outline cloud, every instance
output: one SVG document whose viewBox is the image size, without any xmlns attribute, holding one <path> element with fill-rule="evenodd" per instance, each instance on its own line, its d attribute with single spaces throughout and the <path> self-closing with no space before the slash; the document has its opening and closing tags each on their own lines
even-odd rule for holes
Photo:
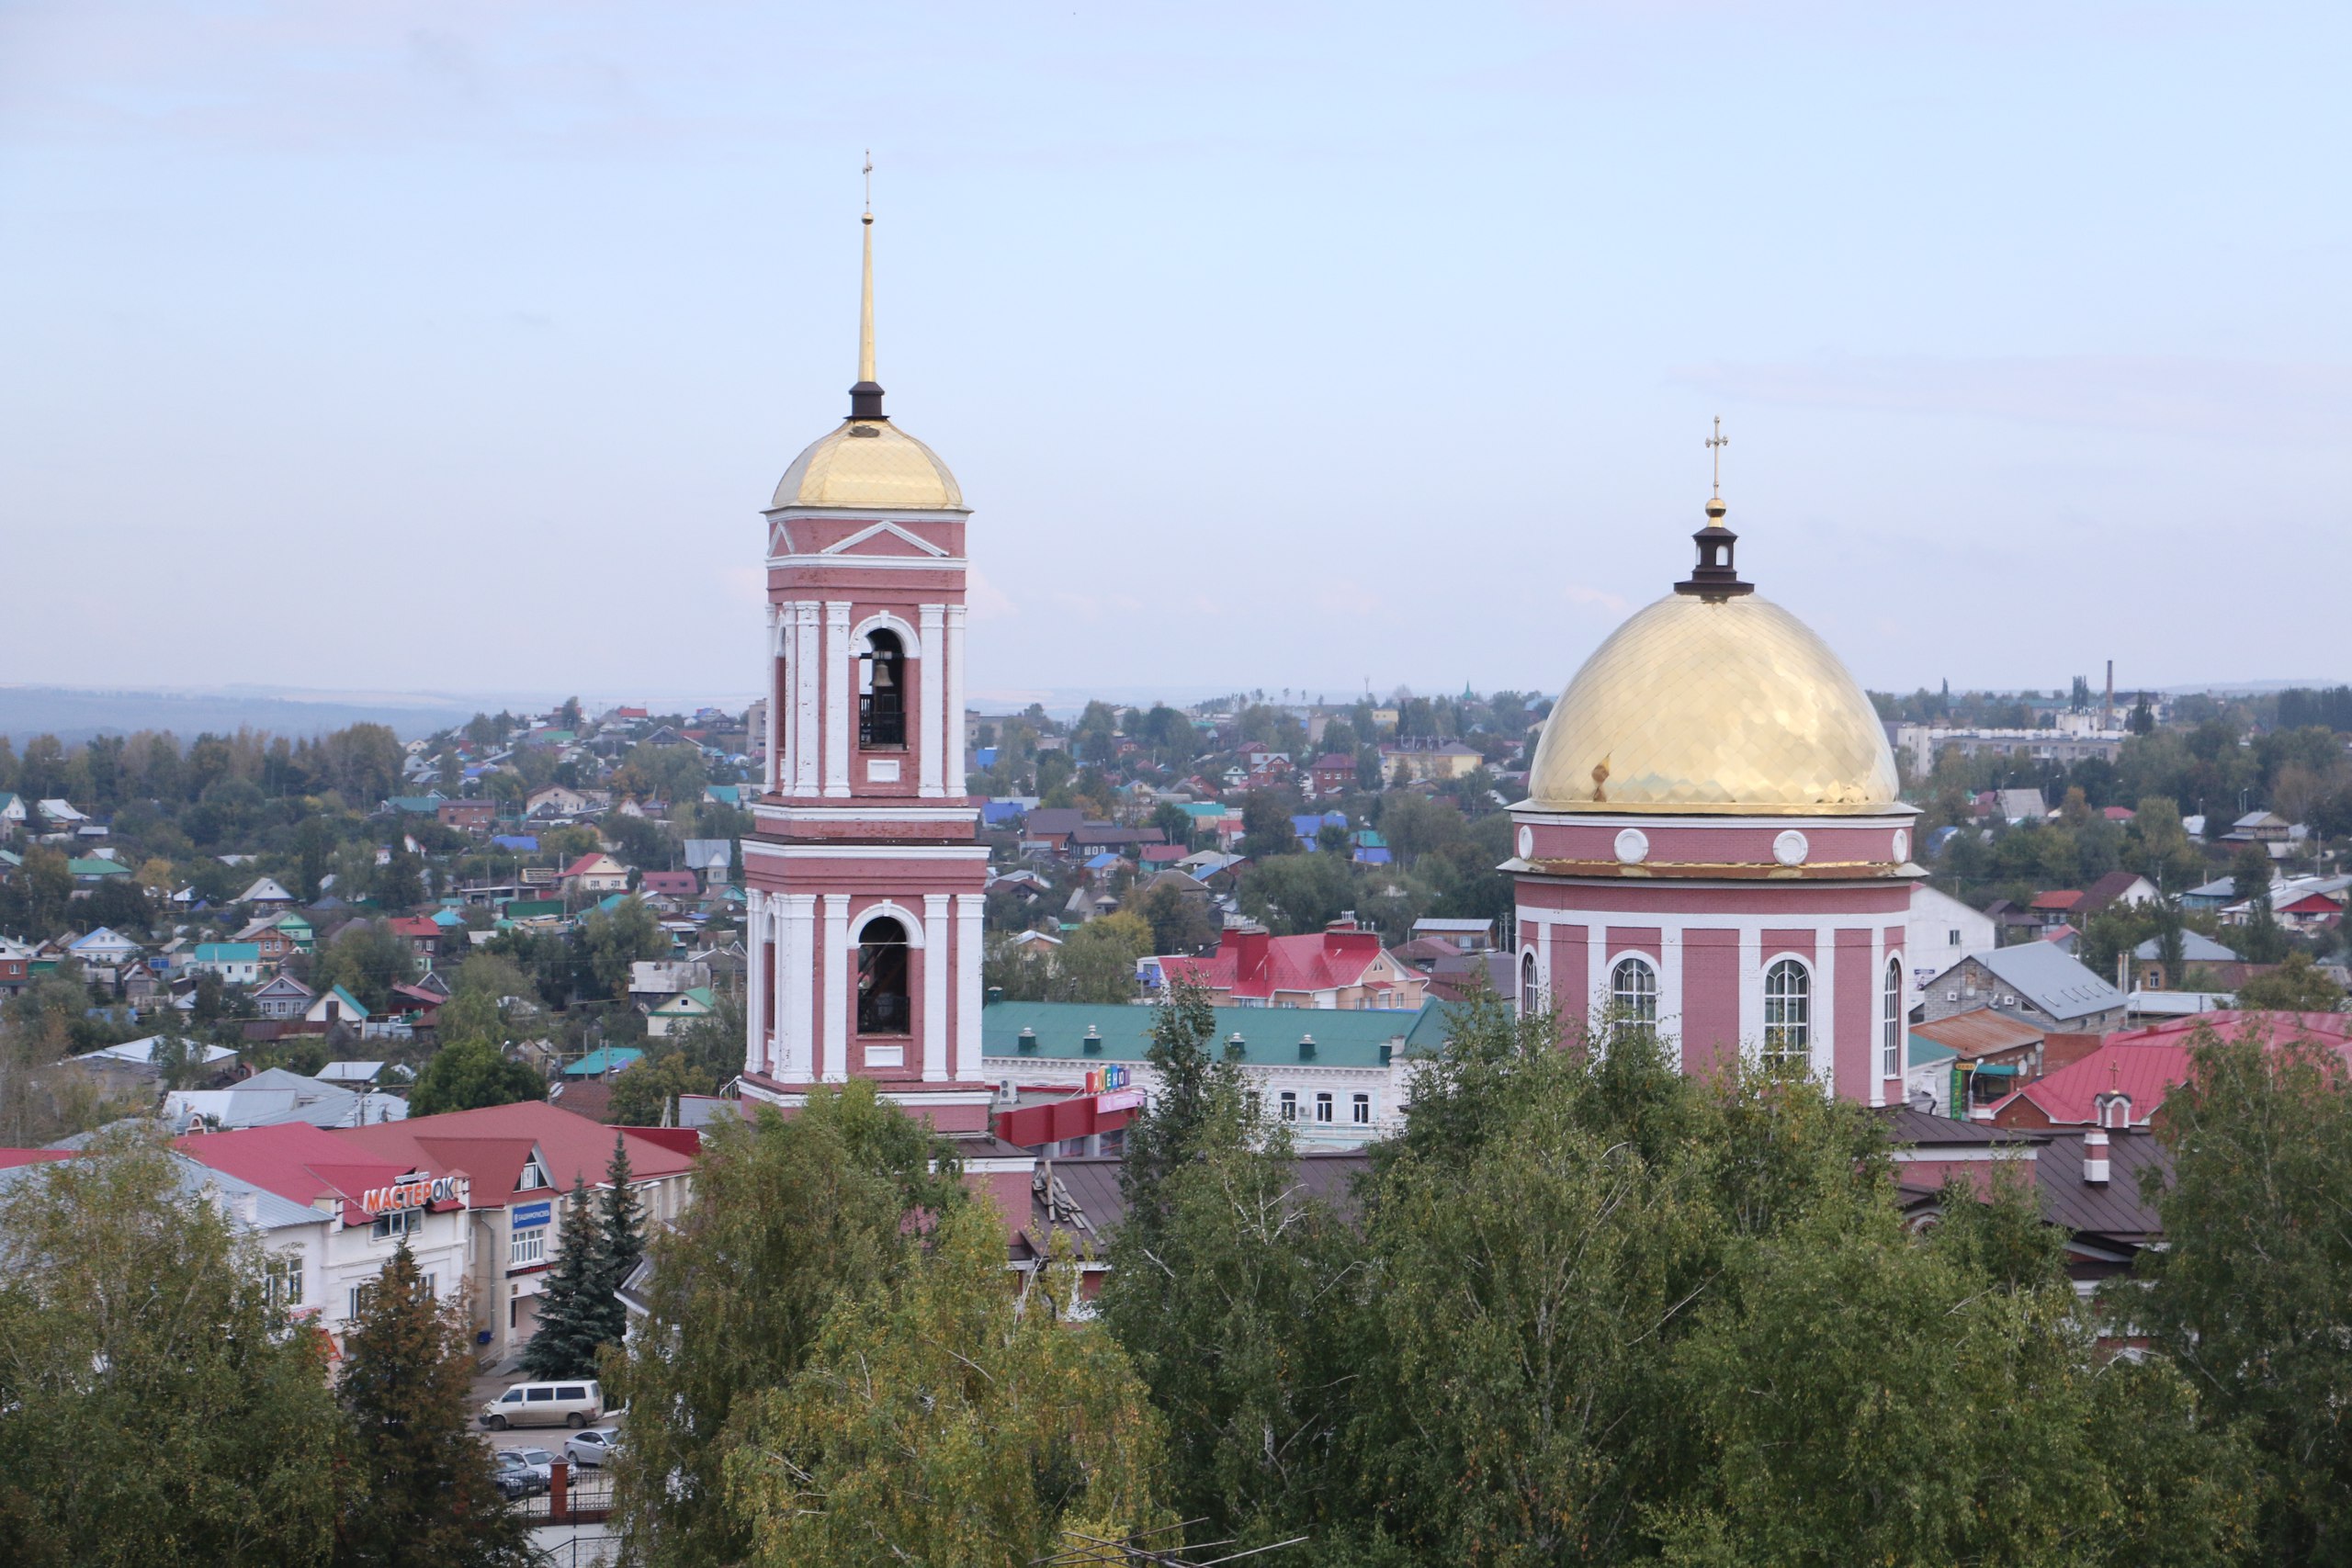
<svg viewBox="0 0 2352 1568">
<path fill-rule="evenodd" d="M 1562 597 L 1575 604 L 1603 609 L 1619 615 L 1629 614 L 1633 607 L 1629 601 L 1617 593 L 1573 583 L 1561 588 Z"/>
<path fill-rule="evenodd" d="M 2352 365 L 2120 356 L 2018 356 L 1967 359 L 1924 355 L 1778 363 L 1713 363 L 1669 371 L 1668 383 L 1758 402 L 1920 414 L 1986 417 L 2024 423 L 2293 444 L 2338 439 L 2352 412 Z"/>
</svg>

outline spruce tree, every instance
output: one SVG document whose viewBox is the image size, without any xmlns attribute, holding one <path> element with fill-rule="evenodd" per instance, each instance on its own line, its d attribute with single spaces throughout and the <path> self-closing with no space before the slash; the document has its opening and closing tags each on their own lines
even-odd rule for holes
<svg viewBox="0 0 2352 1568">
<path fill-rule="evenodd" d="M 604 1341 L 617 1344 L 624 1339 L 627 1326 L 626 1311 L 616 1292 L 643 1257 L 642 1216 L 629 1184 L 633 1176 L 622 1134 L 616 1133 L 612 1156 L 606 1170 L 607 1188 L 600 1197 L 597 1213 L 600 1239 L 601 1290 L 597 1300 Z"/>
<path fill-rule="evenodd" d="M 344 1509 L 335 1557 L 339 1568 L 481 1568 L 531 1561 L 520 1523 L 504 1506 L 493 1482 L 488 1449 L 469 1428 L 469 1405 L 473 1371 L 469 1314 L 461 1302 L 439 1303 L 403 1241 L 379 1277 L 345 1339 L 346 1364 L 338 1390 L 348 1421 L 350 1497 Z"/>
<path fill-rule="evenodd" d="M 539 1380 L 587 1378 L 596 1375 L 598 1346 L 605 1337 L 600 1298 L 610 1292 L 604 1277 L 602 1235 L 582 1178 L 576 1176 L 574 1189 L 566 1200 L 559 1249 L 548 1274 L 546 1290 L 540 1299 L 537 1326 L 522 1357 L 521 1368 L 528 1377 Z"/>
</svg>

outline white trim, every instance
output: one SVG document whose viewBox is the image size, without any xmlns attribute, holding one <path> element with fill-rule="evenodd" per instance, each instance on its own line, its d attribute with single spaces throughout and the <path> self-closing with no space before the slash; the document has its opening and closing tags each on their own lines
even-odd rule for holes
<svg viewBox="0 0 2352 1568">
<path fill-rule="evenodd" d="M 825 908 L 823 938 L 825 964 L 821 1050 L 822 1080 L 836 1083 L 845 1081 L 848 1036 L 848 988 L 846 929 L 848 895 L 828 894 L 822 896 Z"/>
<path fill-rule="evenodd" d="M 837 860 L 878 861 L 912 860 L 986 861 L 989 850 L 986 844 L 905 844 L 896 845 L 859 844 L 774 844 L 747 839 L 742 845 L 747 859 L 753 855 L 778 860 Z"/>
<path fill-rule="evenodd" d="M 768 957 L 767 935 L 769 923 L 766 893 L 755 887 L 746 890 L 746 934 L 749 943 L 746 964 L 747 1017 L 746 1071 L 765 1071 L 770 1046 L 765 1023 L 766 971 Z"/>
<path fill-rule="evenodd" d="M 968 807 L 906 807 L 860 806 L 849 807 L 824 806 L 775 806 L 755 803 L 752 810 L 757 821 L 784 823 L 839 823 L 846 819 L 872 819 L 904 824 L 929 823 L 949 825 L 971 823 L 978 818 L 978 810 Z"/>
<path fill-rule="evenodd" d="M 812 797 L 820 793 L 819 776 L 821 763 L 822 727 L 819 716 L 822 694 L 819 604 L 804 600 L 796 604 L 795 634 L 799 654 L 795 666 L 796 687 L 794 753 L 797 771 L 791 793 Z"/>
<path fill-rule="evenodd" d="M 922 925 L 910 911 L 886 897 L 881 901 L 866 908 L 848 922 L 845 949 L 854 950 L 861 944 L 863 930 L 875 919 L 885 917 L 896 919 L 908 934 L 910 947 L 919 951 L 925 946 Z"/>
<path fill-rule="evenodd" d="M 965 651 L 967 608 L 962 603 L 945 605 L 946 700 L 943 787 L 949 795 L 961 798 L 967 794 L 968 778 L 966 759 L 964 716 L 966 705 Z"/>
<path fill-rule="evenodd" d="M 971 515 L 971 509 L 963 507 L 900 507 L 884 508 L 829 506 L 795 502 L 780 507 L 773 506 L 762 509 L 763 515 L 775 524 L 803 520 L 840 520 L 852 521 L 892 518 L 921 521 L 941 518 L 962 520 Z"/>
<path fill-rule="evenodd" d="M 947 1068 L 952 1077 L 982 1059 L 982 960 L 984 896 L 960 893 L 957 897 L 957 920 L 954 1044 Z"/>
<path fill-rule="evenodd" d="M 945 751 L 938 716 L 944 705 L 944 670 L 928 666 L 916 673 L 919 692 L 917 728 L 920 761 L 920 795 L 935 799 L 945 793 L 942 782 Z M 939 647 L 943 629 L 944 605 L 929 602 L 919 606 L 919 615 L 924 637 Z"/>
<path fill-rule="evenodd" d="M 926 1081 L 943 1081 L 948 1077 L 948 1006 L 949 986 L 949 895 L 927 894 L 923 897 L 927 954 L 923 964 L 924 1021 L 922 1045 L 922 1076 Z"/>
<path fill-rule="evenodd" d="M 950 552 L 920 537 L 897 523 L 881 520 L 816 552 L 816 558 L 838 558 L 847 555 L 854 547 L 869 539 L 887 535 L 914 546 L 934 560 L 950 558 Z M 890 560 L 912 558 L 877 558 Z M 861 565 L 870 558 L 858 558 Z"/>
<path fill-rule="evenodd" d="M 763 563 L 771 570 L 854 569 L 956 570 L 969 565 L 967 557 L 943 556 L 935 558 L 923 557 L 831 556 L 818 554 L 770 555 Z"/>
<path fill-rule="evenodd" d="M 789 1081 L 807 1081 L 814 1076 L 813 997 L 816 894 L 786 894 L 782 897 L 785 920 L 784 941 L 777 945 L 780 1059 L 774 1075 Z"/>
<path fill-rule="evenodd" d="M 830 798 L 847 798 L 852 793 L 849 780 L 850 723 L 850 693 L 854 686 L 848 637 L 851 604 L 848 601 L 827 601 L 825 606 L 824 795 Z"/>
<path fill-rule="evenodd" d="M 1610 813 L 1553 812 L 1529 807 L 1522 803 L 1509 808 L 1514 821 L 1552 826 L 1668 828 L 1751 828 L 1808 824 L 1817 829 L 1849 827 L 1903 827 L 1923 813 L 1919 807 L 1898 804 L 1863 814 L 1746 815 L 1705 815 L 1674 816 L 1628 812 Z"/>
<path fill-rule="evenodd" d="M 901 638 L 904 656 L 910 660 L 921 658 L 922 643 L 914 627 L 899 616 L 889 611 L 876 611 L 851 627 L 851 639 L 854 646 L 865 641 L 876 629 L 890 629 Z"/>
</svg>

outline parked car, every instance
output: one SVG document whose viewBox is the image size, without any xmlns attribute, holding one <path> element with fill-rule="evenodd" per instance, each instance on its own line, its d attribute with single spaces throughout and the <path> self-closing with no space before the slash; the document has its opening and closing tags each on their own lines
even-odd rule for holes
<svg viewBox="0 0 2352 1568">
<path fill-rule="evenodd" d="M 493 1481 L 502 1496 L 512 1501 L 548 1492 L 551 1486 L 551 1472 L 543 1474 L 526 1456 L 532 1450 L 498 1450 L 493 1455 Z"/>
<path fill-rule="evenodd" d="M 623 1446 L 623 1439 L 617 1431 L 608 1426 L 581 1430 L 564 1443 L 564 1455 L 576 1465 L 588 1468 L 605 1466 Z"/>
<path fill-rule="evenodd" d="M 565 1425 L 576 1428 L 585 1427 L 603 1416 L 600 1384 L 593 1381 L 582 1382 L 529 1382 L 511 1385 L 500 1396 L 483 1404 L 479 1417 L 483 1427 L 502 1431 L 512 1427 Z"/>
</svg>

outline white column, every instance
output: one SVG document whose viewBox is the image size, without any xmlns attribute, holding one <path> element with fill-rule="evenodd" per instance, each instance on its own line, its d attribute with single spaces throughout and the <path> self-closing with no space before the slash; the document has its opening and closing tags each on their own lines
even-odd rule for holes
<svg viewBox="0 0 2352 1568">
<path fill-rule="evenodd" d="M 758 888 L 746 889 L 746 931 L 747 938 L 746 992 L 747 1029 L 745 1071 L 756 1073 L 765 1072 L 770 1055 L 763 1012 L 769 964 L 767 895 Z"/>
<path fill-rule="evenodd" d="M 1888 955 L 1885 947 L 1883 915 L 1872 918 L 1871 982 L 1869 989 L 1871 1025 L 1869 1036 L 1868 1061 L 1870 1092 L 1867 1102 L 1874 1107 L 1885 1104 L 1883 1061 L 1885 1029 L 1884 977 Z M 1904 1052 L 1899 1043 L 1896 1066 L 1900 1068 Z M 1907 1043 L 1906 1035 L 1898 1032 L 1898 1042 Z"/>
<path fill-rule="evenodd" d="M 850 784 L 852 666 L 849 645 L 850 603 L 837 601 L 825 603 L 824 738 L 824 795 L 829 797 L 846 797 L 852 793 Z"/>
<path fill-rule="evenodd" d="M 1547 916 L 1539 918 L 1536 922 L 1537 944 L 1537 981 L 1540 1003 L 1547 1004 L 1553 1001 L 1552 958 L 1553 922 Z"/>
<path fill-rule="evenodd" d="M 978 1076 L 981 1064 L 982 957 L 984 897 L 978 895 L 957 895 L 956 970 L 955 1044 L 948 1075 L 958 1081 Z M 960 739 L 960 705 L 956 708 L 956 732 Z"/>
<path fill-rule="evenodd" d="M 944 706 L 946 669 L 942 636 L 943 606 L 935 603 L 920 605 L 919 638 L 922 651 L 918 679 L 920 689 L 917 741 L 920 756 L 920 795 L 935 798 L 945 793 L 942 784 L 945 751 L 939 716 Z"/>
<path fill-rule="evenodd" d="M 949 980 L 953 949 L 950 942 L 949 895 L 933 894 L 924 897 L 923 998 L 925 1012 L 922 1048 L 922 1077 L 928 1081 L 943 1081 L 948 1078 Z"/>
<path fill-rule="evenodd" d="M 1607 929 L 1602 916 L 1593 915 L 1587 927 L 1588 957 L 1587 965 L 1588 994 L 1584 1000 L 1585 1011 L 1584 1020 L 1589 1021 L 1603 1014 L 1610 1001 L 1610 978 L 1606 968 L 1608 957 Z"/>
<path fill-rule="evenodd" d="M 1743 1055 L 1752 1060 L 1762 1043 L 1762 939 L 1760 927 L 1751 927 L 1741 931 L 1738 938 L 1738 1046 Z"/>
<path fill-rule="evenodd" d="M 1836 929 L 1830 925 L 1816 927 L 1814 936 L 1815 949 L 1810 1016 L 1810 1060 L 1815 1076 L 1834 1093 L 1836 1089 Z"/>
<path fill-rule="evenodd" d="M 777 1077 L 788 1083 L 811 1082 L 814 1071 L 812 1021 L 815 894 L 787 894 L 779 896 L 783 909 L 783 928 L 775 945 L 778 1063 Z"/>
<path fill-rule="evenodd" d="M 775 793 L 778 787 L 786 705 L 777 679 L 777 665 L 780 653 L 780 607 L 772 601 L 766 607 L 766 643 L 763 687 L 767 718 L 763 781 L 764 793 Z"/>
<path fill-rule="evenodd" d="M 818 795 L 821 734 L 818 710 L 821 696 L 822 662 L 820 657 L 819 606 L 811 601 L 794 604 L 796 645 L 795 682 L 796 691 L 794 747 L 795 765 L 794 794 L 807 795 Z"/>
<path fill-rule="evenodd" d="M 945 606 L 945 653 L 946 701 L 944 747 L 945 777 L 943 785 L 947 795 L 960 800 L 967 795 L 967 785 L 965 744 L 966 684 L 964 664 L 964 637 L 967 609 L 961 604 Z M 977 1067 L 977 1055 L 971 1064 Z"/>
<path fill-rule="evenodd" d="M 847 895 L 823 894 L 825 911 L 822 943 L 825 970 L 821 1042 L 822 1078 L 828 1082 L 845 1082 L 849 1037 L 849 970 L 854 960 L 849 942 Z"/>
</svg>

